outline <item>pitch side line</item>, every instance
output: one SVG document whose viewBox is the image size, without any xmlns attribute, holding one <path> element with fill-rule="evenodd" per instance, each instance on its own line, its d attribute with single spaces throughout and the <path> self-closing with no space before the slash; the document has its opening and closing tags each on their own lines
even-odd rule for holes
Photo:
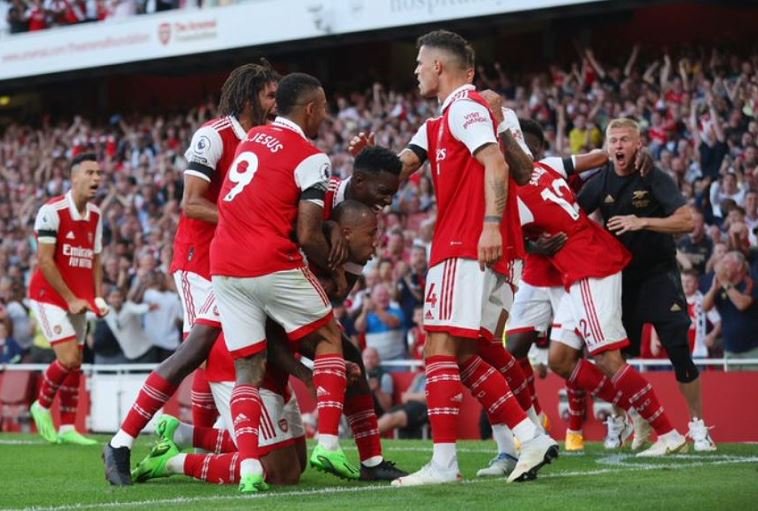
<svg viewBox="0 0 758 511">
<path fill-rule="evenodd" d="M 287 497 L 331 495 L 349 493 L 358 493 L 391 490 L 399 490 L 388 485 L 375 485 L 358 487 L 334 487 L 286 492 L 266 493 L 246 496 L 238 495 L 221 495 L 190 497 L 178 497 L 166 499 L 157 499 L 137 501 L 127 501 L 55 506 L 36 506 L 24 508 L 5 508 L 0 511 L 77 511 L 81 510 L 123 507 L 142 507 L 209 502 L 269 499 Z M 545 479 L 602 475 L 617 472 L 640 472 L 664 469 L 679 470 L 709 466 L 735 464 L 758 463 L 758 456 L 741 457 L 724 455 L 727 459 L 722 459 L 711 462 L 704 461 L 682 464 L 678 463 L 660 464 L 627 464 L 623 462 L 634 457 L 622 455 L 605 457 L 606 463 L 619 468 L 609 468 L 581 471 L 560 472 L 551 474 L 541 474 L 538 479 Z M 463 481 L 459 484 L 467 485 L 484 483 L 494 481 L 491 479 L 474 479 Z M 689 455 L 687 459 L 697 459 L 697 455 Z M 703 455 L 703 460 L 714 457 Z"/>
</svg>

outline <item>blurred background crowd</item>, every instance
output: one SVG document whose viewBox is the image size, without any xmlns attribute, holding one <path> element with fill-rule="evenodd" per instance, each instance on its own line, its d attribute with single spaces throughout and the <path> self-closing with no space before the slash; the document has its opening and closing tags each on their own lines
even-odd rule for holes
<svg viewBox="0 0 758 511">
<path fill-rule="evenodd" d="M 36 250 L 33 226 L 36 211 L 47 199 L 67 191 L 69 160 L 83 151 L 96 151 L 107 176 L 97 199 L 104 214 L 104 293 L 115 312 L 91 329 L 89 345 L 101 362 L 157 361 L 179 344 L 180 307 L 168 270 L 182 192 L 183 154 L 194 130 L 215 115 L 215 103 L 210 101 L 186 112 L 159 115 L 113 112 L 105 124 L 86 119 L 43 119 L 39 125 L 10 124 L 0 138 L 0 336 L 4 361 L 44 361 L 50 354 L 24 302 Z M 612 117 L 633 117 L 642 124 L 644 143 L 660 168 L 672 176 L 697 212 L 695 231 L 679 240 L 678 260 L 694 281 L 692 293 L 709 289 L 716 263 L 730 250 L 743 253 L 756 277 L 758 217 L 758 53 L 736 54 L 714 47 L 657 49 L 635 47 L 616 61 L 599 59 L 590 48 L 579 48 L 576 60 L 528 74 L 510 75 L 505 64 L 491 63 L 478 68 L 477 84 L 500 92 L 520 117 L 536 119 L 544 126 L 552 155 L 580 154 L 603 146 L 604 128 Z M 428 253 L 435 220 L 434 195 L 429 177 L 421 171 L 402 187 L 390 208 L 382 214 L 382 238 L 378 252 L 347 302 L 336 311 L 348 332 L 359 345 L 375 347 L 381 361 L 420 358 L 425 335 L 419 325 Z M 415 91 L 387 90 L 380 82 L 365 90 L 328 92 L 332 114 L 316 143 L 332 157 L 336 176 L 350 176 L 352 158 L 346 151 L 347 140 L 358 131 L 376 131 L 378 144 L 400 151 L 422 121 L 436 113 L 436 103 L 419 98 Z M 721 354 L 722 344 L 717 330 L 711 329 L 707 356 Z M 136 350 L 128 347 L 139 337 L 151 339 Z M 86 13 L 98 11 L 100 1 L 84 4 Z"/>
</svg>

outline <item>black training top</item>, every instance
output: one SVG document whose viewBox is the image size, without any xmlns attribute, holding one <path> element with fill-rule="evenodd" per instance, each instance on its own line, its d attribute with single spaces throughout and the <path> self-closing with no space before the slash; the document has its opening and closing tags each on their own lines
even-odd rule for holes
<svg viewBox="0 0 758 511">
<path fill-rule="evenodd" d="M 620 176 L 614 171 L 612 162 L 605 167 L 585 183 L 578 197 L 579 204 L 588 214 L 599 210 L 605 224 L 612 216 L 623 215 L 635 215 L 639 217 L 668 217 L 687 203 L 673 179 L 657 167 L 643 179 L 638 173 L 627 176 Z M 626 233 L 618 237 L 632 254 L 633 260 L 624 271 L 624 280 L 676 269 L 675 246 L 673 235 L 644 230 Z"/>
</svg>

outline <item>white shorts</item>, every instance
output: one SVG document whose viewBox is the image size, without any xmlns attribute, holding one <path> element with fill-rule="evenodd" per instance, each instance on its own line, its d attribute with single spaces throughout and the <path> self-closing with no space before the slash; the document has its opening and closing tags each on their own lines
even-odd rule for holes
<svg viewBox="0 0 758 511">
<path fill-rule="evenodd" d="M 505 278 L 487 269 L 481 272 L 478 261 L 469 259 L 453 258 L 444 261 L 428 269 L 426 284 L 426 295 L 424 303 L 424 328 L 429 332 L 445 332 L 457 337 L 476 339 L 480 337 L 491 338 L 496 329 L 500 317 L 511 290 Z"/>
<path fill-rule="evenodd" d="M 561 299 L 565 292 L 562 287 L 552 287 L 534 286 L 522 281 L 518 288 L 510 315 L 507 333 L 512 334 L 527 332 L 537 332 L 543 334 L 547 332 L 559 307 Z"/>
<path fill-rule="evenodd" d="M 38 321 L 44 336 L 51 345 L 61 342 L 76 339 L 79 345 L 83 345 L 85 341 L 86 329 L 86 314 L 84 313 L 74 315 L 63 309 L 57 305 L 30 300 L 30 307 Z"/>
<path fill-rule="evenodd" d="M 234 358 L 251 356 L 265 349 L 266 345 L 265 325 L 267 316 L 283 327 L 290 340 L 298 340 L 326 325 L 333 319 L 332 310 L 328 297 L 316 278 L 306 267 L 298 269 L 282 271 L 256 277 L 244 278 L 213 276 L 212 280 L 220 313 L 224 336 L 229 350 Z"/>
<path fill-rule="evenodd" d="M 283 448 L 293 444 L 296 440 L 305 436 L 305 432 L 298 403 L 294 393 L 290 387 L 290 399 L 285 404 L 283 396 L 261 387 L 260 394 L 262 405 L 259 427 L 259 445 L 261 457 L 275 450 Z M 236 443 L 231 415 L 230 401 L 235 382 L 211 382 L 210 385 L 216 407 L 223 422 L 224 429 L 228 431 Z"/>
<path fill-rule="evenodd" d="M 591 355 L 622 348 L 628 345 L 629 341 L 622 323 L 621 294 L 621 272 L 608 277 L 584 279 L 573 284 L 562 300 L 556 316 L 555 322 L 560 325 L 560 334 L 551 336 L 551 340 L 557 341 L 577 349 L 582 349 L 582 340 Z"/>
<path fill-rule="evenodd" d="M 208 280 L 196 273 L 178 270 L 173 275 L 177 291 L 180 298 L 183 310 L 183 335 L 187 335 L 195 323 L 221 328 L 221 322 L 212 283 Z"/>
</svg>

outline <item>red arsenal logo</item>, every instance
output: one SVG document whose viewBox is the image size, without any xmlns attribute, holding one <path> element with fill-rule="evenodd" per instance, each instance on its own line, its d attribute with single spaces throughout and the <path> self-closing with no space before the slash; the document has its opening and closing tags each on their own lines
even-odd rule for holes
<svg viewBox="0 0 758 511">
<path fill-rule="evenodd" d="M 161 23 L 158 28 L 158 34 L 160 42 L 164 45 L 168 45 L 171 35 L 171 23 Z"/>
<path fill-rule="evenodd" d="M 288 430 L 288 424 L 286 420 L 287 419 L 280 419 L 278 422 L 279 427 L 281 430 L 281 431 L 286 433 Z"/>
</svg>

